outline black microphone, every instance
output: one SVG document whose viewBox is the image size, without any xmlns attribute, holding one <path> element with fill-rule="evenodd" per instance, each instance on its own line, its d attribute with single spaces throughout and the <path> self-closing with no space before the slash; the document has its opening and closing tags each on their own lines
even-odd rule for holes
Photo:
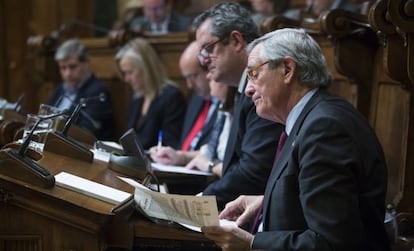
<svg viewBox="0 0 414 251">
<path fill-rule="evenodd" d="M 79 114 L 80 111 L 83 105 L 84 104 L 78 103 L 80 104 L 77 104 L 74 110 L 66 122 L 61 132 L 60 133 L 65 136 L 67 136 L 67 133 L 69 129 L 73 122 L 74 121 L 78 118 Z"/>
<path fill-rule="evenodd" d="M 18 98 L 15 103 L 15 105 L 13 109 L 14 111 L 19 112 L 21 108 L 20 104 L 22 101 L 25 95 L 23 92 Z"/>
<path fill-rule="evenodd" d="M 24 157 L 27 151 L 29 144 L 34 133 L 40 123 L 46 120 L 54 118 L 59 116 L 66 115 L 66 112 L 60 112 L 62 113 L 58 113 L 47 116 L 39 116 L 39 118 L 37 121 L 34 125 L 30 132 L 27 136 L 19 149 L 18 154 L 19 155 L 22 157 Z"/>
<path fill-rule="evenodd" d="M 81 109 L 80 110 L 80 114 L 84 117 L 91 123 L 94 128 L 98 130 L 101 129 L 102 125 L 99 121 L 97 121 L 93 118 L 85 111 Z M 86 106 L 86 103 L 93 100 L 101 100 L 99 101 L 104 102 L 106 101 L 106 97 L 105 93 L 100 93 L 99 95 L 91 97 L 85 98 L 81 98 L 79 102 L 83 104 L 83 106 Z M 72 104 L 75 104 L 75 102 L 72 98 L 65 94 L 62 94 L 57 100 L 54 105 L 56 107 L 58 107 L 60 103 L 63 99 L 64 98 L 68 99 Z"/>
<path fill-rule="evenodd" d="M 90 101 L 95 100 L 99 100 L 100 102 L 104 102 L 106 101 L 106 97 L 105 93 L 100 93 L 99 95 L 91 97 L 81 98 L 79 103 L 84 104 L 85 104 Z"/>
<path fill-rule="evenodd" d="M 61 132 L 62 135 L 67 136 L 67 133 L 70 127 L 74 121 L 78 118 L 79 114 L 80 113 L 90 120 L 95 127 L 95 128 L 99 129 L 102 125 L 100 123 L 96 121 L 85 112 L 82 113 L 83 109 L 82 111 L 81 109 L 86 106 L 89 101 L 95 100 L 99 100 L 103 103 L 106 99 L 106 95 L 104 93 L 100 93 L 99 95 L 91 97 L 83 98 L 81 98 L 79 102 L 76 106 L 74 110 L 68 120 L 67 120 L 65 125 Z M 87 114 L 87 116 L 84 115 Z"/>
</svg>

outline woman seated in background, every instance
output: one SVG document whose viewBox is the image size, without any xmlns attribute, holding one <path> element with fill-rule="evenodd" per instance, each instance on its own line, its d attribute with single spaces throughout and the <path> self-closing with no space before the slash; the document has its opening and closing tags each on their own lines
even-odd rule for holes
<svg viewBox="0 0 414 251">
<path fill-rule="evenodd" d="M 211 96 L 216 97 L 220 100 L 220 105 L 213 130 L 208 144 L 202 146 L 199 151 L 195 151 L 189 152 L 176 150 L 168 146 L 159 148 L 155 147 L 150 148 L 151 158 L 156 162 L 171 165 L 184 165 L 189 169 L 194 169 L 211 172 L 220 177 L 221 175 L 221 168 L 228 139 L 232 119 L 232 115 L 234 100 L 234 96 L 237 90 L 236 88 L 223 84 L 218 83 L 214 81 L 210 81 L 210 92 Z"/>
<path fill-rule="evenodd" d="M 129 84 L 133 91 L 133 96 L 130 103 L 127 121 L 127 129 L 134 128 L 141 144 L 144 149 L 148 149 L 152 146 L 157 145 L 159 132 L 163 134 L 162 143 L 174 147 L 179 147 L 180 135 L 185 114 L 186 102 L 184 95 L 174 82 L 169 80 L 162 64 L 157 54 L 150 44 L 145 40 L 141 38 L 136 38 L 125 45 L 115 56 L 117 66 L 125 82 Z"/>
</svg>

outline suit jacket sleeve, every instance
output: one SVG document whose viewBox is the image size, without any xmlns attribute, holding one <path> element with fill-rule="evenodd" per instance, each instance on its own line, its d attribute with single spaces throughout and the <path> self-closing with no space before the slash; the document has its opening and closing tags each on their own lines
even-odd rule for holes
<svg viewBox="0 0 414 251">
<path fill-rule="evenodd" d="M 226 203 L 237 198 L 241 194 L 251 195 L 252 194 L 263 194 L 267 180 L 272 167 L 277 146 L 278 139 L 283 127 L 282 125 L 260 118 L 256 113 L 255 107 L 251 99 L 241 95 L 238 105 L 242 105 L 241 110 L 241 116 L 235 115 L 231 130 L 239 130 L 235 139 L 231 139 L 237 141 L 234 146 L 234 150 L 230 152 L 226 148 L 226 155 L 231 155 L 224 158 L 231 158 L 228 166 L 223 166 L 223 174 L 220 179 L 210 184 L 203 192 L 204 195 L 216 195 L 219 210 L 223 209 Z M 227 147 L 231 147 L 230 138 Z"/>
</svg>

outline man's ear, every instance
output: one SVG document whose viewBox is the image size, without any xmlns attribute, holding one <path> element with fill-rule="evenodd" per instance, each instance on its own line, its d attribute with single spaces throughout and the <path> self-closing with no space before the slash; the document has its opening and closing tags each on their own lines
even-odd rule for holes
<svg viewBox="0 0 414 251">
<path fill-rule="evenodd" d="M 287 56 L 283 58 L 284 72 L 284 77 L 286 82 L 292 82 L 296 73 L 296 63 L 292 57 L 288 56 Z"/>
<path fill-rule="evenodd" d="M 245 50 L 246 46 L 246 42 L 243 37 L 243 36 L 239 31 L 233 30 L 229 35 L 229 43 L 233 45 L 236 49 L 237 52 L 239 52 L 243 50 Z"/>
</svg>

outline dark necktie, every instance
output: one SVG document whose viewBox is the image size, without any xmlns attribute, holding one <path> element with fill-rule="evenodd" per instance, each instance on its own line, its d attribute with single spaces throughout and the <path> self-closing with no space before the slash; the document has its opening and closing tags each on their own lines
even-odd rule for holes
<svg viewBox="0 0 414 251">
<path fill-rule="evenodd" d="M 217 156 L 217 147 L 219 143 L 219 141 L 220 135 L 223 129 L 226 118 L 226 115 L 222 112 L 220 111 L 217 116 L 215 123 L 213 127 L 213 130 L 210 136 L 210 138 L 207 147 L 207 156 L 210 160 L 214 160 Z"/>
<path fill-rule="evenodd" d="M 280 157 L 280 153 L 285 143 L 288 136 L 284 130 L 280 135 L 276 152 L 275 159 L 273 165 L 272 171 L 273 173 L 273 169 L 276 167 L 276 163 L 279 157 Z M 263 207 L 263 203 L 262 203 L 259 210 L 256 215 L 251 228 L 250 231 L 250 233 L 255 234 L 257 231 L 262 219 Z"/>
</svg>

